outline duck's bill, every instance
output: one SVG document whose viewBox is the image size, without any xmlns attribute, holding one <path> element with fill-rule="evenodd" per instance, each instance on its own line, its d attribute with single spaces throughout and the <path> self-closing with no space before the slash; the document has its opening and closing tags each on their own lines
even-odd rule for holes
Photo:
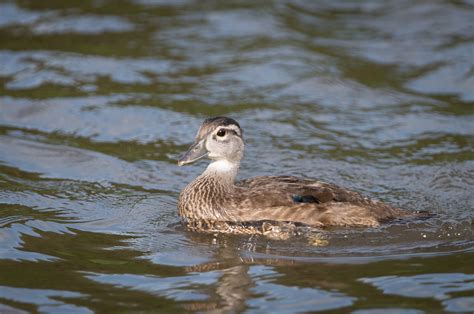
<svg viewBox="0 0 474 314">
<path fill-rule="evenodd" d="M 194 162 L 208 155 L 208 152 L 205 146 L 205 139 L 204 139 L 199 142 L 193 144 L 188 150 L 178 161 L 178 166 L 180 166 Z"/>
</svg>

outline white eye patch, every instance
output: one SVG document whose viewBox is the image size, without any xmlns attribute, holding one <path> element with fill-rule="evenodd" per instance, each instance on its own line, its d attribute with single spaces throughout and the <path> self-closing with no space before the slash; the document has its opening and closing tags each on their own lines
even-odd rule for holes
<svg viewBox="0 0 474 314">
<path fill-rule="evenodd" d="M 220 127 L 217 129 L 215 134 L 219 137 L 223 137 L 229 133 L 234 133 L 240 137 L 241 137 L 241 132 L 240 128 L 235 125 L 226 125 L 228 126 L 224 126 Z"/>
</svg>

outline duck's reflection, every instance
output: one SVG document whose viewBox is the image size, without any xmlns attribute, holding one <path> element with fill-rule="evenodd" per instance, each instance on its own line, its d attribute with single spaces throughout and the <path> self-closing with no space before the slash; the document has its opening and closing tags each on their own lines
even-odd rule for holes
<svg viewBox="0 0 474 314">
<path fill-rule="evenodd" d="M 280 266 L 292 273 L 291 266 L 295 266 L 295 261 L 290 259 L 266 258 L 255 260 L 251 254 L 260 243 L 256 237 L 246 237 L 225 236 L 216 238 L 209 234 L 189 233 L 188 235 L 194 243 L 202 242 L 215 243 L 216 247 L 212 260 L 217 262 L 212 262 L 186 267 L 188 273 L 216 272 L 220 274 L 214 283 L 205 287 L 205 291 L 200 291 L 209 297 L 204 301 L 193 301 L 184 305 L 185 309 L 195 311 L 208 311 L 214 313 L 241 312 L 249 308 L 258 308 L 269 302 L 275 303 L 274 305 L 298 302 L 313 302 L 308 300 L 318 300 L 324 303 L 323 308 L 336 308 L 352 304 L 354 298 L 346 296 L 338 292 L 334 292 L 335 286 L 333 282 L 327 290 L 311 287 L 288 286 L 284 283 L 285 273 L 280 273 Z M 240 250 L 234 250 L 237 246 Z"/>
<path fill-rule="evenodd" d="M 252 293 L 251 289 L 255 284 L 249 274 L 250 263 L 242 259 L 232 250 L 227 249 L 228 241 L 236 240 L 231 237 L 224 237 L 218 240 L 210 234 L 188 232 L 187 237 L 195 243 L 212 243 L 216 244 L 219 240 L 219 249 L 214 252 L 212 260 L 221 262 L 212 262 L 186 267 L 186 271 L 191 273 L 196 272 L 206 272 L 217 271 L 221 274 L 215 283 L 206 287 L 206 293 L 209 297 L 207 301 L 203 301 L 188 303 L 184 305 L 185 309 L 195 311 L 208 311 L 214 313 L 241 312 L 246 309 L 246 301 L 251 298 Z"/>
<path fill-rule="evenodd" d="M 336 309 L 353 305 L 356 298 L 337 291 L 333 288 L 325 290 L 312 286 L 301 286 L 287 285 L 285 274 L 279 272 L 273 267 L 262 265 L 263 261 L 247 260 L 240 260 L 241 265 L 218 269 L 221 274 L 214 284 L 206 288 L 213 289 L 207 293 L 209 297 L 206 301 L 187 303 L 184 309 L 195 311 L 206 311 L 214 313 L 242 312 L 248 309 L 265 312 L 276 310 L 283 307 L 305 311 L 324 310 Z M 206 269 L 219 268 L 218 264 L 214 263 L 189 268 L 195 271 Z M 304 282 L 304 277 L 299 279 Z M 276 264 L 280 262 L 272 261 Z M 289 264 L 284 262 L 281 264 Z"/>
</svg>

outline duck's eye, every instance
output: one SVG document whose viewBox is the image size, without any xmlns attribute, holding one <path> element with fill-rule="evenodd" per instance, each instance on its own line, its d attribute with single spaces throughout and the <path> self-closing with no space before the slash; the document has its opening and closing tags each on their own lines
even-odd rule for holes
<svg viewBox="0 0 474 314">
<path fill-rule="evenodd" d="M 221 137 L 225 136 L 226 132 L 225 129 L 221 129 L 217 132 L 217 136 Z"/>
</svg>

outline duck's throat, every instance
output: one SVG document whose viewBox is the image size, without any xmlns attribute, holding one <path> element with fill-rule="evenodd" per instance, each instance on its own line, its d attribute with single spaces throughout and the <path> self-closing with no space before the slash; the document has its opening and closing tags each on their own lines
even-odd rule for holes
<svg viewBox="0 0 474 314">
<path fill-rule="evenodd" d="M 216 177 L 220 180 L 222 184 L 228 184 L 233 185 L 237 174 L 240 163 L 236 162 L 232 162 L 227 160 L 218 160 L 214 161 L 209 165 L 204 173 L 206 176 Z"/>
</svg>

